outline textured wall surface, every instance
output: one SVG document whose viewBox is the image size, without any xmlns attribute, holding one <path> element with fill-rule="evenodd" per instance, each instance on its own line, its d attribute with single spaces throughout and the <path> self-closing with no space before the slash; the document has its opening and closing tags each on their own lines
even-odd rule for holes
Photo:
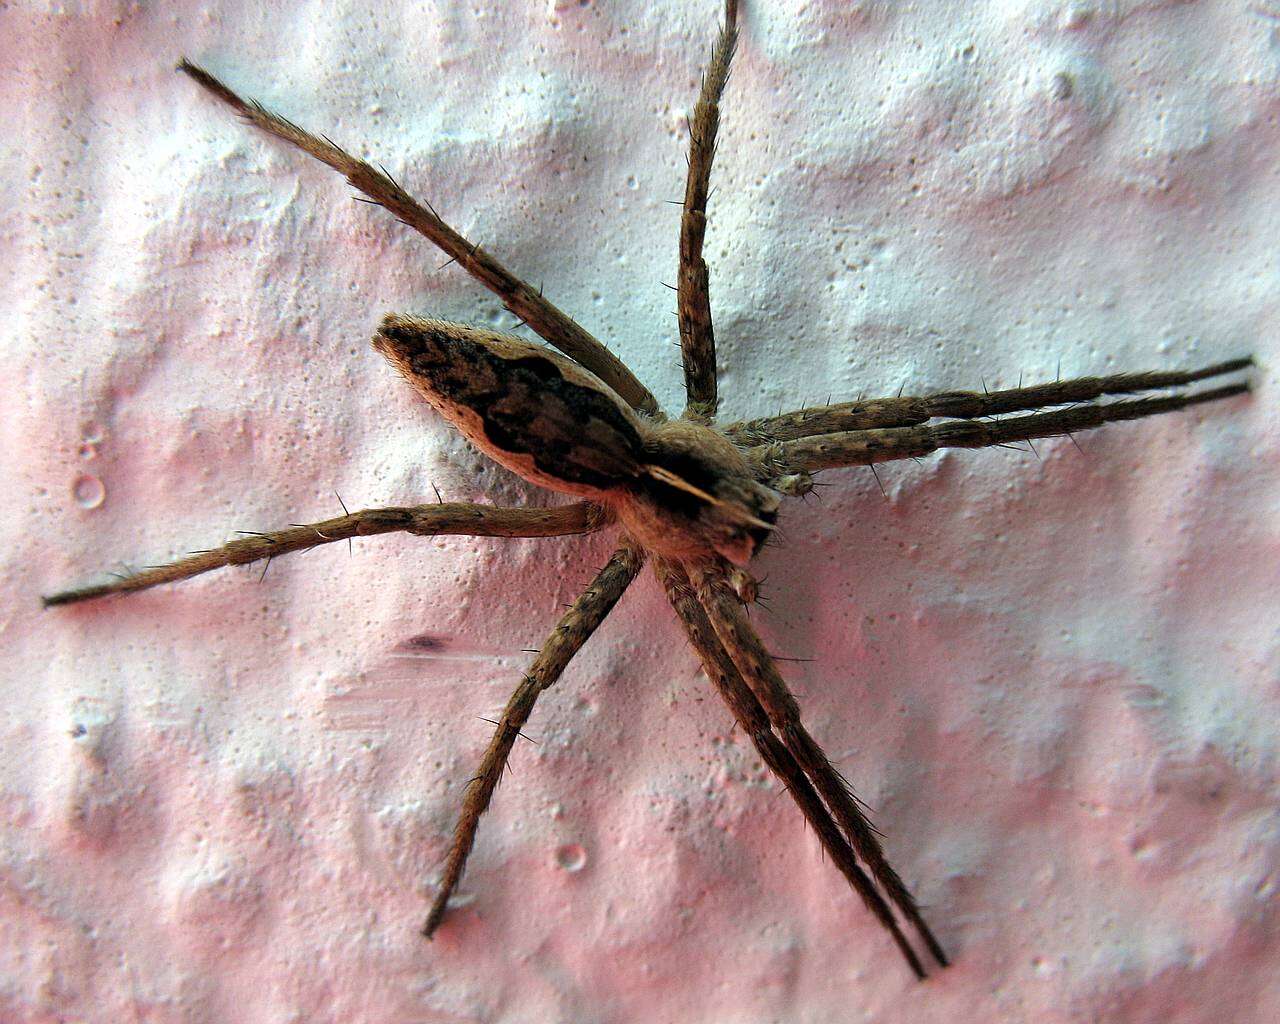
<svg viewBox="0 0 1280 1024">
<path fill-rule="evenodd" d="M 430 945 L 415 935 L 460 797 L 524 661 L 610 549 L 607 537 L 534 541 L 374 538 L 239 569 L 119 600 L 41 612 L 35 595 L 68 582 L 339 510 L 431 499 L 548 500 L 468 449 L 367 347 L 374 323 L 388 309 L 508 326 L 497 301 L 327 170 L 248 130 L 170 69 L 183 52 L 294 119 L 372 157 L 607 341 L 673 407 L 682 396 L 670 309 L 688 114 L 719 15 L 714 1 L 357 4 L 89 3 L 0 6 L 0 98 L 17 119 L 0 149 L 4 405 L 1 463 L 0 1018 L 7 1022 L 643 1022 L 1269 1021 L 1278 1018 L 1280 429 L 1274 374 L 1280 319 L 1280 3 L 1252 0 L 750 1 L 726 105 L 708 245 L 728 418 L 851 396 L 1200 364 L 1254 351 L 1254 396 L 1020 451 L 954 452 L 880 470 L 827 473 L 821 499 L 786 510 L 784 540 L 759 559 L 771 605 L 754 619 L 785 665 L 813 730 L 873 809 L 895 863 L 923 900 L 956 966 L 917 985 L 700 676 L 651 577 L 644 576 L 538 709 L 482 829 L 457 911 Z"/>
</svg>

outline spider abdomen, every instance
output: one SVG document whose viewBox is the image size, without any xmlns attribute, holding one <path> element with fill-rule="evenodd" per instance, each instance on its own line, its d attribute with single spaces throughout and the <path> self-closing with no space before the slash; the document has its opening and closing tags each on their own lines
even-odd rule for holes
<svg viewBox="0 0 1280 1024">
<path fill-rule="evenodd" d="M 450 322 L 392 314 L 385 317 L 372 343 L 452 425 L 495 461 L 533 483 L 563 493 L 602 500 L 644 476 L 643 423 L 609 387 L 571 361 L 543 347 L 511 336 Z"/>
</svg>

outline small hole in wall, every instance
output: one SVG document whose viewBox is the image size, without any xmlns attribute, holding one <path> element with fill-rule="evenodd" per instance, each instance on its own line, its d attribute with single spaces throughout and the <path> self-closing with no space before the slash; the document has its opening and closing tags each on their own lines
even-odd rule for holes
<svg viewBox="0 0 1280 1024">
<path fill-rule="evenodd" d="M 555 859 L 558 866 L 567 872 L 574 873 L 582 870 L 587 862 L 587 851 L 579 844 L 563 844 L 556 849 Z"/>
<path fill-rule="evenodd" d="M 76 477 L 72 486 L 72 497 L 81 508 L 88 510 L 99 508 L 105 501 L 105 486 L 98 477 L 88 474 L 83 474 Z"/>
</svg>

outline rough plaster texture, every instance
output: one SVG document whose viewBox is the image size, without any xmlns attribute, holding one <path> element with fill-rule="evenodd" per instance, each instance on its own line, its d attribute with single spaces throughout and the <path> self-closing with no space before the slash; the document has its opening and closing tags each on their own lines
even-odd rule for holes
<svg viewBox="0 0 1280 1024">
<path fill-rule="evenodd" d="M 3 667 L 0 1019 L 7 1022 L 1268 1021 L 1280 1016 L 1277 767 L 1280 416 L 1275 413 L 1280 159 L 1280 3 L 751 1 L 727 103 L 709 245 L 728 416 L 842 396 L 1195 364 L 1256 352 L 1253 398 L 1130 425 L 1018 452 L 952 453 L 882 471 L 829 473 L 822 499 L 788 511 L 784 541 L 759 560 L 773 606 L 756 619 L 786 666 L 813 728 L 875 810 L 894 861 L 925 901 L 956 966 L 916 985 L 708 690 L 647 575 L 539 708 L 482 830 L 457 913 L 430 946 L 414 934 L 460 795 L 526 655 L 606 555 L 609 542 L 378 538 L 313 552 L 116 601 L 41 614 L 35 594 L 121 561 L 152 562 L 250 530 L 329 516 L 338 508 L 428 499 L 546 500 L 467 449 L 367 349 L 373 323 L 389 309 L 507 325 L 494 300 L 380 211 L 354 203 L 334 174 L 248 131 L 169 69 L 183 51 L 299 121 L 371 155 L 608 341 L 672 407 L 681 399 L 670 312 L 685 128 L 717 12 L 708 2 L 403 3 L 399 4 L 18 4 L 0 8 L 0 95 L 12 118 L 3 159 Z"/>
</svg>

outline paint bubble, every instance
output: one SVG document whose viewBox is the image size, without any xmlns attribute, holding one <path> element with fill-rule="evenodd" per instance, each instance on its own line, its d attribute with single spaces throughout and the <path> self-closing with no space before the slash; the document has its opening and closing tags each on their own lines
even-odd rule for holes
<svg viewBox="0 0 1280 1024">
<path fill-rule="evenodd" d="M 584 848 L 579 844 L 564 844 L 556 849 L 555 858 L 559 867 L 568 872 L 575 873 L 583 869 L 587 862 L 587 854 Z"/>
<path fill-rule="evenodd" d="M 105 501 L 105 486 L 99 478 L 90 474 L 82 474 L 75 479 L 72 486 L 72 496 L 76 503 L 83 509 L 90 510 L 100 507 Z"/>
</svg>

